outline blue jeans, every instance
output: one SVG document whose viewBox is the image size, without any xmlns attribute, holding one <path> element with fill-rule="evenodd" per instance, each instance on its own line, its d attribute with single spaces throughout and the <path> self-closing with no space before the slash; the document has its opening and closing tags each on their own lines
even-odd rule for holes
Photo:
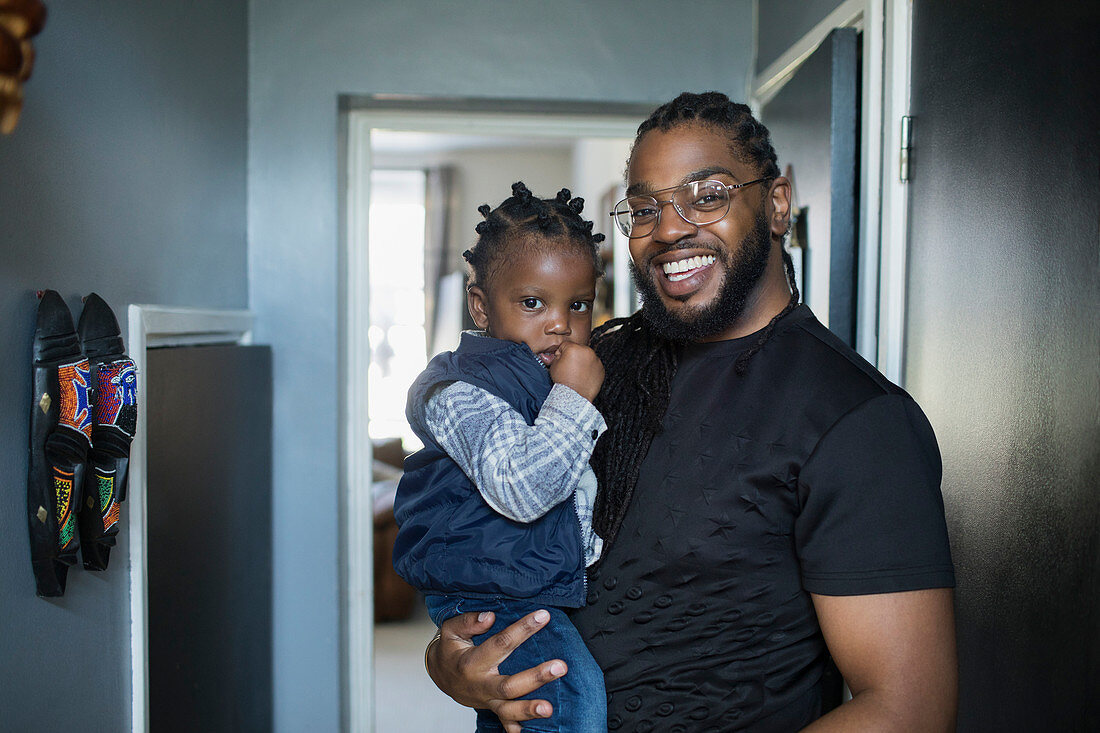
<svg viewBox="0 0 1100 733">
<path fill-rule="evenodd" d="M 604 733 L 607 729 L 606 698 L 602 672 L 591 655 L 575 627 L 561 609 L 508 599 L 471 599 L 452 596 L 427 595 L 426 600 L 429 615 L 437 625 L 460 613 L 490 611 L 495 613 L 494 625 L 487 632 L 474 638 L 478 644 L 527 614 L 542 608 L 551 613 L 550 621 L 499 664 L 499 672 L 504 675 L 514 674 L 551 659 L 562 659 L 569 667 L 565 676 L 544 685 L 521 699 L 545 699 L 553 705 L 553 715 L 549 718 L 526 721 L 522 724 L 524 731 L 567 733 Z M 503 727 L 495 714 L 487 710 L 477 710 L 477 733 L 502 733 Z"/>
</svg>

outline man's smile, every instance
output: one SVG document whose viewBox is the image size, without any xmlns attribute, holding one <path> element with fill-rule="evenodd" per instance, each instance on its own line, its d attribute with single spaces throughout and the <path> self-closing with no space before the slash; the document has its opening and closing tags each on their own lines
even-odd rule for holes
<svg viewBox="0 0 1100 733">
<path fill-rule="evenodd" d="M 670 281 L 677 282 L 688 278 L 703 268 L 708 267 L 714 263 L 717 259 L 712 255 L 690 257 L 665 263 L 661 267 L 664 273 Z"/>
<path fill-rule="evenodd" d="M 716 273 L 714 266 L 718 259 L 716 255 L 705 252 L 701 253 L 697 247 L 694 252 L 687 250 L 676 250 L 658 255 L 651 259 L 650 264 L 654 271 L 653 277 L 659 284 L 660 289 L 666 297 L 674 300 L 685 301 L 704 288 Z"/>
</svg>

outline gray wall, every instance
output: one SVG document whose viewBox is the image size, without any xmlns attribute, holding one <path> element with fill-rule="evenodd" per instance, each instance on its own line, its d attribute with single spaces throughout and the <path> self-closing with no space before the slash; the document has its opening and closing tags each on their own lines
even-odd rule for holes
<svg viewBox="0 0 1100 733">
<path fill-rule="evenodd" d="M 700 0 L 689 13 L 675 12 L 664 0 L 619 0 L 596 3 L 573 0 L 539 4 L 490 1 L 432 2 L 428 0 L 338 1 L 267 0 L 252 3 L 250 12 L 249 161 L 249 258 L 250 304 L 259 316 L 258 339 L 273 345 L 275 382 L 274 613 L 276 728 L 283 731 L 334 730 L 339 723 L 340 502 L 338 492 L 338 308 L 341 277 L 338 250 L 338 95 L 385 93 L 492 98 L 559 99 L 659 103 L 681 91 L 716 88 L 741 98 L 751 62 L 751 0 Z"/>
<path fill-rule="evenodd" d="M 1080 731 L 1100 729 L 1100 376 L 1100 180 L 1098 70 L 1095 62 L 1100 36 L 1100 7 L 1095 3 L 1038 4 L 1027 0 L 1004 0 L 993 13 L 982 0 L 918 0 L 914 5 L 912 112 L 914 116 L 906 386 L 925 409 L 938 436 L 944 461 L 943 491 L 956 569 L 962 731 Z"/>
<path fill-rule="evenodd" d="M 37 58 L 20 125 L 12 136 L 0 137 L 0 324 L 0 406 L 0 580 L 0 708 L 4 730 L 125 730 L 130 719 L 128 532 L 125 507 L 120 542 L 105 573 L 70 570 L 66 596 L 50 600 L 35 598 L 26 521 L 27 452 L 31 389 L 29 362 L 37 289 L 58 289 L 78 317 L 81 295 L 95 290 L 113 306 L 126 333 L 126 305 L 133 302 L 231 308 L 247 307 L 246 253 L 247 9 L 243 4 L 207 0 L 185 3 L 49 0 L 47 25 L 34 42 Z"/>
<path fill-rule="evenodd" d="M 757 0 L 758 5 L 757 18 L 757 49 L 756 72 L 761 72 L 774 62 L 795 43 L 841 4 L 843 0 Z"/>
</svg>

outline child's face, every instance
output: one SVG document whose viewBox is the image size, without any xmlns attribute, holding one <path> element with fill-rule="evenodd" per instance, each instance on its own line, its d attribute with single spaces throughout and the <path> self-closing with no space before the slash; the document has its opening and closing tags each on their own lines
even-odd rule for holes
<svg viewBox="0 0 1100 733">
<path fill-rule="evenodd" d="M 470 287 L 468 305 L 475 324 L 494 337 L 527 345 L 544 365 L 549 366 L 557 356 L 557 348 L 565 341 L 586 345 L 591 329 L 596 276 L 591 258 L 580 252 L 564 249 L 536 250 L 517 254 L 502 265 L 491 277 L 488 292 L 477 286 Z"/>
</svg>

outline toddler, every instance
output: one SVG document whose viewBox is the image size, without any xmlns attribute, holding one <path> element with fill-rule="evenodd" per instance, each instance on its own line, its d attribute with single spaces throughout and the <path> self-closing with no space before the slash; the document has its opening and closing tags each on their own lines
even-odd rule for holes
<svg viewBox="0 0 1100 733">
<path fill-rule="evenodd" d="M 569 672 L 526 697 L 550 700 L 553 716 L 524 723 L 524 730 L 571 732 L 606 731 L 606 702 L 602 674 L 563 609 L 583 606 L 586 597 L 585 568 L 597 560 L 603 543 L 591 528 L 596 481 L 587 461 L 606 424 L 592 404 L 605 376 L 597 355 L 587 346 L 600 263 L 598 244 L 604 239 L 580 216 L 584 201 L 563 188 L 554 199 L 539 199 L 518 181 L 509 197 L 495 209 L 482 205 L 477 244 L 464 253 L 471 273 L 466 304 L 479 331 L 462 333 L 458 349 L 435 356 L 410 389 L 406 416 L 426 447 L 407 459 L 394 506 L 399 529 L 393 557 L 397 572 L 425 594 L 429 614 L 437 625 L 459 613 L 493 611 L 496 623 L 476 643 L 539 608 L 551 613 L 551 621 L 500 663 L 500 674 L 512 674 L 552 658 L 565 660 Z M 478 710 L 477 731 L 504 731 L 499 720 L 488 710 Z"/>
</svg>

